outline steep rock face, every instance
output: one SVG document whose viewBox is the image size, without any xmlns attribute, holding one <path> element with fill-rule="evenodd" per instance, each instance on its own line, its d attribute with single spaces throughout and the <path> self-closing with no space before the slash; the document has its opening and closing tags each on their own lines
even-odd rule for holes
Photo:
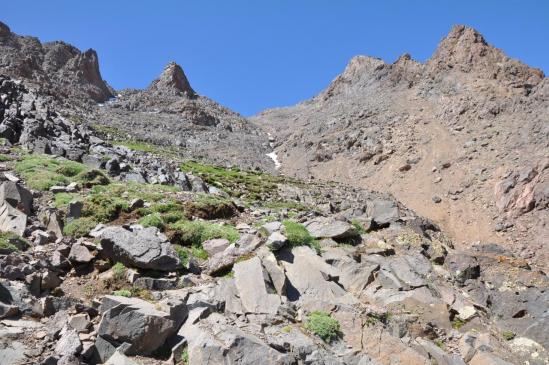
<svg viewBox="0 0 549 365">
<path fill-rule="evenodd" d="M 543 161 L 549 151 L 547 143 L 549 111 L 547 79 L 541 71 L 509 58 L 502 51 L 491 46 L 475 29 L 456 25 L 441 42 L 431 58 L 425 63 L 416 62 L 407 53 L 391 64 L 375 58 L 363 56 L 353 58 L 344 71 L 320 95 L 292 107 L 267 110 L 250 119 L 273 136 L 275 149 L 282 164 L 280 172 L 299 177 L 340 181 L 392 193 L 408 206 L 441 224 L 459 243 L 469 244 L 476 241 L 506 242 L 526 259 L 538 254 L 537 262 L 546 262 L 547 253 L 542 237 L 548 236 L 545 186 L 548 172 Z M 510 213 L 497 207 L 516 198 L 525 206 Z M 518 182 L 522 170 L 535 171 L 536 177 Z"/>
<path fill-rule="evenodd" d="M 11 32 L 8 26 L 0 23 L 0 72 L 16 78 L 23 78 L 40 87 L 44 91 L 58 99 L 85 102 L 91 101 L 96 102 L 102 102 L 113 96 L 109 87 L 102 78 L 99 69 L 98 57 L 95 51 L 91 49 L 83 52 L 68 44 L 59 41 L 42 44 L 37 38 L 17 35 Z"/>
</svg>

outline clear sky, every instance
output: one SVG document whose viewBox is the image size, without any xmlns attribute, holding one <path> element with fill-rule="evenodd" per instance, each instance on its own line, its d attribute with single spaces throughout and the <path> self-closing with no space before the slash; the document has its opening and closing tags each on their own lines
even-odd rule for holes
<svg viewBox="0 0 549 365">
<path fill-rule="evenodd" d="M 510 56 L 549 73 L 549 0 L 531 0 L 374 0 L 161 0 L 152 1 L 132 0 L 12 0 L 2 2 L 0 17 L 15 33 L 38 36 L 42 41 L 63 40 L 82 49 L 93 48 L 98 51 L 103 78 L 117 89 L 130 87 L 143 88 L 156 78 L 168 61 L 173 60 L 181 64 L 195 90 L 245 115 L 251 115 L 269 107 L 291 105 L 315 95 L 343 70 L 350 58 L 359 54 L 375 56 L 392 63 L 399 55 L 409 52 L 415 60 L 424 61 L 432 54 L 437 44 L 454 24 L 467 24 L 479 30 L 490 43 L 502 49 Z"/>
</svg>

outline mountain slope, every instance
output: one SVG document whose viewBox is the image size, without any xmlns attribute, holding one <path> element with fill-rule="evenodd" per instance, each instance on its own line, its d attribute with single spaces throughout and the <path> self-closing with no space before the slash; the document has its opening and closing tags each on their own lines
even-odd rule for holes
<svg viewBox="0 0 549 365">
<path fill-rule="evenodd" d="M 538 255 L 537 262 L 547 262 L 547 248 L 543 239 L 549 235 L 547 224 L 548 216 L 547 167 L 549 124 L 549 83 L 541 71 L 509 58 L 501 51 L 489 45 L 479 33 L 469 27 L 455 26 L 426 63 L 418 63 L 405 54 L 391 65 L 378 59 L 362 56 L 353 58 L 343 73 L 316 97 L 292 107 L 268 110 L 254 117 L 252 121 L 276 137 L 275 148 L 282 165 L 281 171 L 287 175 L 341 181 L 392 193 L 408 206 L 441 224 L 460 243 L 468 245 L 476 241 L 507 242 L 523 256 L 529 258 Z"/>
</svg>

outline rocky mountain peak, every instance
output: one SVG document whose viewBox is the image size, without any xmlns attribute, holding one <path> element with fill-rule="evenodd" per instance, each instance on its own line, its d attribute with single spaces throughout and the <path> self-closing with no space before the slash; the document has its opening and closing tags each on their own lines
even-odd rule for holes
<svg viewBox="0 0 549 365">
<path fill-rule="evenodd" d="M 172 61 L 166 65 L 162 73 L 158 79 L 152 82 L 148 89 L 148 90 L 162 93 L 177 94 L 181 94 L 188 97 L 193 97 L 197 95 L 192 88 L 181 66 Z"/>
<path fill-rule="evenodd" d="M 12 33 L 10 29 L 5 23 L 1 22 L 0 23 L 0 36 L 6 36 Z"/>
<path fill-rule="evenodd" d="M 450 70 L 454 70 L 465 73 L 474 73 L 476 77 L 487 79 L 495 79 L 504 80 L 509 85 L 515 87 L 530 87 L 540 82 L 544 76 L 541 70 L 529 67 L 521 62 L 509 58 L 500 50 L 487 43 L 483 36 L 473 28 L 462 25 L 456 25 L 440 43 L 433 55 L 428 62 L 429 69 L 434 73 L 444 73 Z"/>
</svg>

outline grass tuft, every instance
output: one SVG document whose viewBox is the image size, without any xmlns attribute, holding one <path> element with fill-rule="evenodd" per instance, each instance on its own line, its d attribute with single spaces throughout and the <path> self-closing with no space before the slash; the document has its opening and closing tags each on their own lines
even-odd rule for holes
<svg viewBox="0 0 549 365">
<path fill-rule="evenodd" d="M 65 224 L 63 228 L 63 235 L 72 237 L 77 238 L 83 237 L 88 235 L 90 231 L 96 227 L 98 223 L 93 217 L 83 217 L 81 218 L 75 219 Z"/>
<path fill-rule="evenodd" d="M 217 238 L 225 238 L 232 243 L 239 239 L 238 231 L 232 225 L 221 225 L 204 221 L 195 221 L 181 220 L 169 226 L 170 231 L 171 229 L 174 243 L 180 243 L 184 245 L 200 247 L 204 241 Z"/>
<path fill-rule="evenodd" d="M 331 317 L 328 313 L 320 311 L 311 312 L 305 325 L 305 328 L 318 336 L 326 342 L 330 342 L 339 337 L 340 335 L 340 323 L 335 319 Z"/>
<path fill-rule="evenodd" d="M 287 237 L 289 245 L 293 247 L 300 246 L 308 246 L 314 249 L 318 252 L 320 252 L 320 246 L 318 242 L 312 237 L 308 231 L 303 225 L 293 221 L 289 220 L 284 220 L 282 223 L 285 229 L 285 236 Z"/>
<path fill-rule="evenodd" d="M 8 254 L 14 252 L 18 252 L 26 250 L 30 246 L 27 240 L 12 232 L 0 232 L 0 254 Z"/>
</svg>

